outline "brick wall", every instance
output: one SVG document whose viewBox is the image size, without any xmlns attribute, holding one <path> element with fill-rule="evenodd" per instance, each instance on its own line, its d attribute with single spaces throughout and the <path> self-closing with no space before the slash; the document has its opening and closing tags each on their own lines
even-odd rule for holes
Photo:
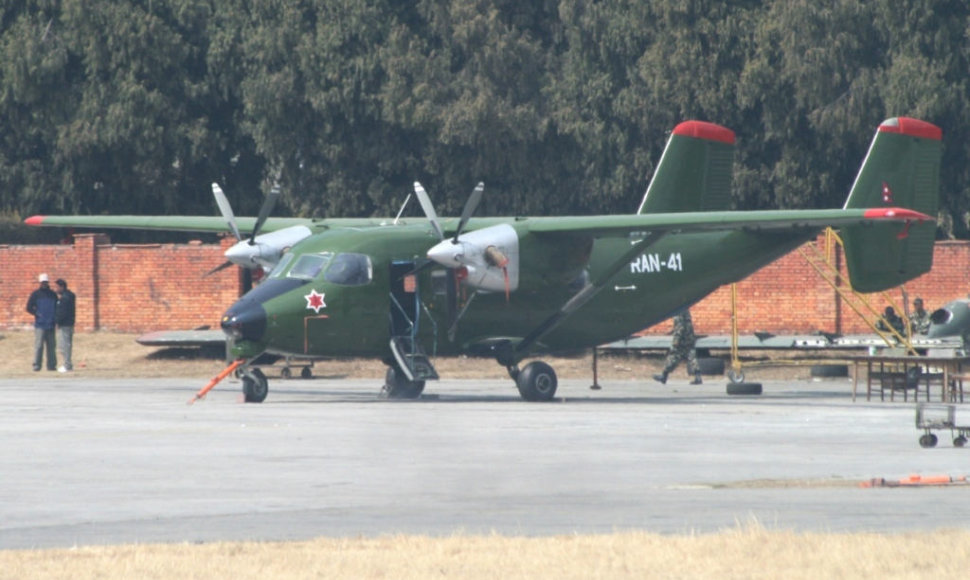
<svg viewBox="0 0 970 580">
<path fill-rule="evenodd" d="M 135 332 L 169 329 L 188 329 L 206 325 L 217 328 L 223 311 L 237 298 L 242 287 L 238 268 L 229 268 L 205 278 L 204 274 L 224 261 L 222 254 L 234 241 L 228 237 L 220 244 L 188 243 L 184 244 L 112 245 L 104 234 L 75 234 L 73 244 L 34 246 L 0 245 L 0 329 L 29 327 L 33 318 L 23 310 L 29 295 L 37 286 L 37 274 L 47 272 L 52 280 L 63 277 L 78 297 L 78 331 L 99 329 Z M 819 330 L 848 334 L 868 332 L 866 324 L 837 298 L 836 293 L 810 266 L 799 250 L 786 256 L 737 284 L 739 332 L 810 333 Z M 906 284 L 910 298 L 921 295 L 930 311 L 957 297 L 966 297 L 970 288 L 970 242 L 937 242 L 932 272 Z M 701 334 L 725 334 L 731 331 L 731 287 L 723 287 L 691 309 L 696 329 Z M 901 290 L 896 288 L 885 295 L 868 295 L 879 312 L 892 299 L 901 312 Z M 668 321 L 649 329 L 647 333 L 665 333 L 671 328 Z M 826 243 L 822 235 L 815 242 L 805 245 L 825 252 Z"/>
<path fill-rule="evenodd" d="M 73 245 L 17 246 L 0 246 L 0 317 L 0 328 L 19 328 L 31 326 L 34 318 L 24 311 L 28 296 L 37 286 L 37 275 L 44 271 L 53 280 L 63 278 L 77 295 L 77 331 L 88 331 L 97 329 L 137 332 L 165 329 L 188 329 L 206 325 L 217 328 L 223 311 L 239 296 L 241 285 L 238 268 L 229 268 L 207 277 L 205 273 L 225 261 L 222 254 L 234 240 L 228 237 L 221 245 L 200 243 L 172 244 L 112 245 L 107 236 L 100 234 L 75 234 Z"/>
</svg>

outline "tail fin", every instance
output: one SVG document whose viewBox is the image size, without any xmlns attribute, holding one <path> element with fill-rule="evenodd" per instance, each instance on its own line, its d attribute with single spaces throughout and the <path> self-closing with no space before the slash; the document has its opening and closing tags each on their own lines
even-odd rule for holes
<svg viewBox="0 0 970 580">
<path fill-rule="evenodd" d="M 936 216 L 939 204 L 939 173 L 942 150 L 942 132 L 939 127 L 916 119 L 901 117 L 886 120 L 879 127 L 846 202 L 845 208 L 903 207 Z M 847 267 L 853 289 L 860 292 L 875 292 L 894 287 L 929 271 L 932 263 L 936 224 L 930 222 L 907 224 L 881 224 L 850 226 L 843 231 Z"/>
<path fill-rule="evenodd" d="M 715 124 L 698 121 L 687 121 L 675 126 L 656 170 L 638 210 L 637 214 L 724 210 L 729 209 L 731 197 L 735 135 L 733 131 Z"/>
</svg>

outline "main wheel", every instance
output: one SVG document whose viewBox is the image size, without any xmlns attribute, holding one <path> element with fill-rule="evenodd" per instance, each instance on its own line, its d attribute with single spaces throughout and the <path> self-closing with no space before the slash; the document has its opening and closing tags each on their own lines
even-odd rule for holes
<svg viewBox="0 0 970 580">
<path fill-rule="evenodd" d="M 425 386 L 425 381 L 409 381 L 404 374 L 391 365 L 387 370 L 385 378 L 385 384 L 382 392 L 387 398 L 394 399 L 417 399 L 421 394 Z"/>
<path fill-rule="evenodd" d="M 268 394 L 268 381 L 264 373 L 259 368 L 251 368 L 243 372 L 242 377 L 242 384 L 245 402 L 256 403 L 260 403 L 264 401 Z"/>
<path fill-rule="evenodd" d="M 727 395 L 761 395 L 763 390 L 761 383 L 737 382 L 739 383 L 729 383 L 726 388 Z"/>
<path fill-rule="evenodd" d="M 554 397 L 558 384 L 556 375 L 552 367 L 542 361 L 535 361 L 526 365 L 519 373 L 515 380 L 518 389 L 522 398 L 528 401 L 549 401 Z"/>
</svg>

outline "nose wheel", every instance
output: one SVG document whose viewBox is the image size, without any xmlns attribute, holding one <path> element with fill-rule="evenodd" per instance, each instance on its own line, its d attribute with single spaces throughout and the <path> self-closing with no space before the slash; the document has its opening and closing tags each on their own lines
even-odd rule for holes
<svg viewBox="0 0 970 580">
<path fill-rule="evenodd" d="M 241 379 L 245 402 L 250 403 L 260 403 L 264 401 L 268 394 L 268 381 L 264 373 L 259 368 L 248 368 L 243 370 Z"/>
</svg>

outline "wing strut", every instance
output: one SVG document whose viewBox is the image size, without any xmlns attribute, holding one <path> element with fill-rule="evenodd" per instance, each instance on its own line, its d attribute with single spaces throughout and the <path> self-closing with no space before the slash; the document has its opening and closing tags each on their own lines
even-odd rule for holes
<svg viewBox="0 0 970 580">
<path fill-rule="evenodd" d="M 594 279 L 590 281 L 572 297 L 556 312 L 540 324 L 509 351 L 497 355 L 499 363 L 512 368 L 527 355 L 532 346 L 567 319 L 598 293 L 615 274 L 636 256 L 665 236 L 667 232 L 649 232 L 640 240 L 632 244 L 630 248 L 620 256 Z"/>
</svg>

